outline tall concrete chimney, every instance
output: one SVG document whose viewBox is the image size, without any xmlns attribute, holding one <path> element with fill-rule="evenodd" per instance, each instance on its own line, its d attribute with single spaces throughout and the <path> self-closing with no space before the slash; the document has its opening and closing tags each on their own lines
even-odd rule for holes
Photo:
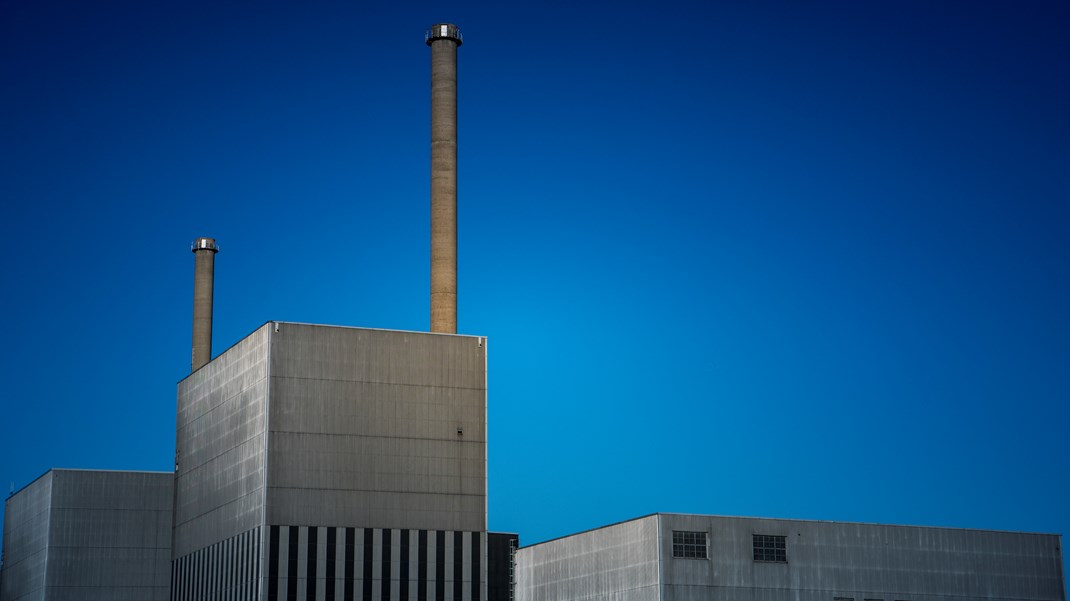
<svg viewBox="0 0 1070 601">
<path fill-rule="evenodd" d="M 457 333 L 457 49 L 462 43 L 461 31 L 454 24 L 434 24 L 426 33 L 425 41 L 431 48 L 431 283 L 430 306 L 432 332 Z"/>
<path fill-rule="evenodd" d="M 192 251 L 195 255 L 195 270 L 191 373 L 211 361 L 214 272 L 214 257 L 218 249 L 214 238 L 200 237 L 192 243 Z"/>
</svg>

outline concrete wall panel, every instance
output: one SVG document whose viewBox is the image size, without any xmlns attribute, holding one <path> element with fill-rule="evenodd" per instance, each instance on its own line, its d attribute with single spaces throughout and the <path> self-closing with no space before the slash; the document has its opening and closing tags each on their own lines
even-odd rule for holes
<svg viewBox="0 0 1070 601">
<path fill-rule="evenodd" d="M 270 408 L 268 522 L 274 524 L 324 524 L 343 527 L 396 528 L 485 531 L 486 520 L 486 341 L 477 337 L 280 323 L 272 335 Z"/>
<path fill-rule="evenodd" d="M 170 574 L 169 565 L 158 560 L 171 549 L 171 510 L 173 491 L 173 474 L 163 473 L 54 470 L 52 512 L 49 542 L 48 599 L 150 599 L 169 590 Z"/>
<path fill-rule="evenodd" d="M 658 525 L 657 516 L 648 517 L 613 525 L 541 544 L 519 549 L 517 555 L 515 596 L 517 601 L 659 601 Z"/>
<path fill-rule="evenodd" d="M 520 549 L 517 554 L 517 601 L 611 600 L 628 599 L 641 591 L 645 598 L 667 601 L 892 601 L 1064 601 L 1061 542 L 1057 535 L 866 524 L 662 514 L 621 523 Z M 673 531 L 706 532 L 707 558 L 674 557 Z M 784 536 L 786 561 L 755 561 L 754 535 Z M 660 564 L 660 568 L 649 569 L 648 563 Z"/>
<path fill-rule="evenodd" d="M 19 538 L 5 539 L 5 553 L 18 560 L 10 566 L 15 578 L 8 578 L 9 568 L 5 566 L 4 589 L 0 594 L 2 601 L 75 599 L 82 600 L 100 599 L 149 601 L 167 598 L 170 580 L 171 518 L 173 475 L 168 473 L 90 471 L 86 470 L 53 470 L 9 500 L 8 513 L 12 528 L 20 531 Z M 24 565 L 31 565 L 34 570 L 26 571 Z"/>
<path fill-rule="evenodd" d="M 176 446 L 174 558 L 228 539 L 262 525 L 266 454 L 265 438 L 267 418 L 268 373 L 271 324 L 266 324 L 179 383 Z"/>
<path fill-rule="evenodd" d="M 862 601 L 869 599 L 888 601 L 933 601 L 950 597 L 981 600 L 1064 600 L 1059 536 L 1051 535 L 957 529 L 910 527 L 888 525 L 662 514 L 662 551 L 666 601 L 707 601 L 712 593 L 727 600 L 828 601 L 841 597 Z M 672 559 L 672 530 L 701 530 L 709 533 L 710 560 Z M 753 543 L 754 534 L 784 535 L 787 545 L 785 563 L 754 562 Z"/>
<path fill-rule="evenodd" d="M 3 572 L 0 576 L 0 601 L 42 601 L 45 597 L 45 589 L 53 472 L 49 471 L 6 500 L 3 536 Z"/>
</svg>

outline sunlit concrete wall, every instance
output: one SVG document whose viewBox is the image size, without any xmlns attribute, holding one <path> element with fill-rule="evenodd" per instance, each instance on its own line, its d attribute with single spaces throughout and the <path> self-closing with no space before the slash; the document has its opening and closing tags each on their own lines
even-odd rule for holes
<svg viewBox="0 0 1070 601">
<path fill-rule="evenodd" d="M 516 560 L 516 601 L 576 601 L 587 600 L 626 601 L 659 601 L 658 516 L 649 516 L 518 549 Z"/>
<path fill-rule="evenodd" d="M 711 595 L 727 601 L 834 601 L 838 598 L 869 601 L 1006 600 L 1063 601 L 1062 564 L 1059 535 L 852 523 L 661 514 L 661 552 L 663 559 L 663 601 L 708 601 Z M 707 531 L 710 560 L 673 559 L 672 531 Z M 785 536 L 787 562 L 754 561 L 754 534 Z"/>
<path fill-rule="evenodd" d="M 486 349 L 484 339 L 479 337 L 282 323 L 272 337 L 268 478 L 268 523 L 282 525 L 324 525 L 484 532 L 486 528 Z"/>
<path fill-rule="evenodd" d="M 269 359 L 271 324 L 265 324 L 180 382 L 178 386 L 176 437 L 174 557 L 178 558 L 261 527 L 264 516 L 264 497 Z"/>
<path fill-rule="evenodd" d="M 179 383 L 176 472 L 174 572 L 176 600 L 213 598 L 286 598 L 292 593 L 307 596 L 371 583 L 375 590 L 406 590 L 411 579 L 447 592 L 445 601 L 486 599 L 486 340 L 482 337 L 269 322 Z M 457 561 L 440 572 L 425 567 L 438 550 Z M 354 566 L 358 548 L 369 557 L 397 557 L 374 567 Z M 345 537 L 368 536 L 368 542 L 346 544 Z"/>
<path fill-rule="evenodd" d="M 665 514 L 658 514 L 519 549 L 517 560 L 517 601 L 629 600 L 645 590 L 642 598 L 663 601 L 947 601 L 1065 601 L 1060 540 L 1058 535 L 867 524 Z M 706 558 L 674 557 L 673 531 L 706 533 Z M 754 535 L 785 537 L 785 561 L 755 560 Z M 638 558 L 656 562 L 659 568 L 640 571 L 647 578 L 636 578 Z"/>
</svg>

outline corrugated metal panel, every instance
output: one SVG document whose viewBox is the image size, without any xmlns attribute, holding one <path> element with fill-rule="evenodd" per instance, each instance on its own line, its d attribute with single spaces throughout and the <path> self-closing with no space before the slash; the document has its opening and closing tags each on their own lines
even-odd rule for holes
<svg viewBox="0 0 1070 601">
<path fill-rule="evenodd" d="M 486 349 L 483 339 L 475 337 L 281 323 L 272 336 L 268 521 L 275 524 L 326 524 L 334 526 L 484 531 L 486 523 Z"/>
<path fill-rule="evenodd" d="M 661 563 L 661 595 L 664 601 L 830 601 L 945 601 L 952 598 L 967 601 L 1063 601 L 1062 559 L 1058 535 L 845 523 L 665 514 L 622 523 L 521 549 L 517 556 L 517 601 L 620 600 L 646 590 L 645 600 L 658 588 L 636 580 L 637 558 Z M 707 533 L 707 558 L 673 557 L 673 531 Z M 754 535 L 784 537 L 785 561 L 755 561 Z M 658 569 L 639 571 L 653 582 Z M 648 526 L 660 521 L 659 529 Z"/>
<path fill-rule="evenodd" d="M 39 601 L 45 599 L 45 580 L 53 472 L 48 472 L 6 500 L 3 536 L 3 573 L 0 577 L 0 601 L 16 600 Z"/>
<path fill-rule="evenodd" d="M 658 548 L 657 542 L 658 532 L 657 516 L 650 516 L 517 550 L 516 560 L 516 601 L 570 601 L 583 600 L 632 601 L 659 601 Z"/>
<path fill-rule="evenodd" d="M 54 478 L 47 581 L 50 601 L 58 599 L 150 599 L 169 590 L 170 574 L 168 562 L 160 561 L 170 553 L 173 474 L 155 473 L 55 470 Z"/>
<path fill-rule="evenodd" d="M 666 558 L 664 566 L 666 601 L 708 601 L 711 594 L 728 601 L 760 599 L 774 601 L 832 601 L 836 598 L 924 601 L 953 597 L 965 600 L 1031 600 L 1062 601 L 1062 571 L 1058 537 L 1054 535 L 848 523 L 677 515 L 663 515 L 662 555 Z M 671 530 L 702 530 L 709 533 L 710 560 L 672 559 Z M 787 563 L 755 562 L 753 550 L 754 534 L 785 536 Z"/>
<path fill-rule="evenodd" d="M 179 384 L 174 552 L 179 568 L 216 567 L 232 560 L 220 542 L 256 527 L 274 523 L 304 526 L 485 532 L 486 521 L 486 352 L 484 338 L 282 323 L 268 323 Z M 486 574 L 485 544 L 480 546 L 479 563 L 467 566 Z M 211 584 L 201 592 L 214 595 Z"/>
<path fill-rule="evenodd" d="M 262 525 L 265 470 L 265 438 L 267 415 L 269 333 L 272 324 L 266 324 L 179 383 L 176 446 L 174 557 L 178 558 Z"/>
<path fill-rule="evenodd" d="M 15 496 L 7 506 L 14 528 L 27 527 L 28 540 L 15 540 L 11 550 L 5 550 L 19 560 L 13 567 L 23 565 L 26 551 L 33 547 L 34 572 L 30 585 L 37 588 L 26 597 L 8 586 L 23 587 L 26 581 L 20 576 L 9 580 L 6 566 L 2 599 L 80 599 L 166 599 L 170 580 L 171 514 L 173 475 L 169 473 L 121 472 L 79 470 L 52 470 L 49 474 Z"/>
</svg>

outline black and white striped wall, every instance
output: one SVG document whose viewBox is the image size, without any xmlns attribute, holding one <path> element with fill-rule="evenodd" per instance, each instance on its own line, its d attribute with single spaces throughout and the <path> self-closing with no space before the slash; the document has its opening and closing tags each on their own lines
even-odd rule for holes
<svg viewBox="0 0 1070 601">
<path fill-rule="evenodd" d="M 256 581 L 263 577 L 263 601 L 486 601 L 486 532 L 291 526 L 272 525 L 264 533 L 264 563 L 256 561 L 260 540 L 259 528 L 178 559 L 173 565 L 172 601 L 261 601 Z"/>
<path fill-rule="evenodd" d="M 172 561 L 171 601 L 259 601 L 259 594 L 261 533 L 258 527 Z"/>
</svg>

